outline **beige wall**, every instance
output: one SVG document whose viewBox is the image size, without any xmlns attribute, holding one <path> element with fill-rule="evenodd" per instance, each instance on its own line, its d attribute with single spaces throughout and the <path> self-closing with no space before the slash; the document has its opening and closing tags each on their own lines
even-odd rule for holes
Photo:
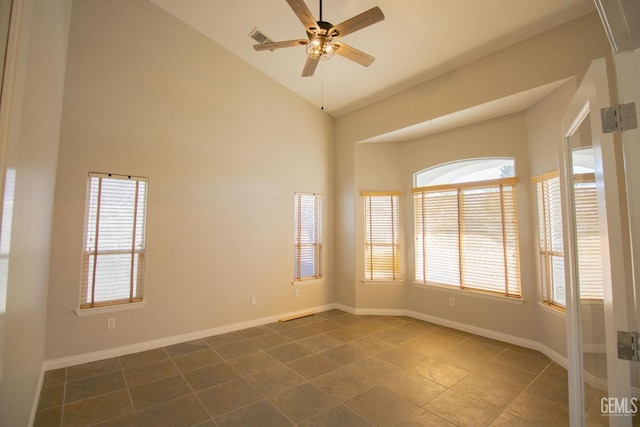
<svg viewBox="0 0 640 427">
<path fill-rule="evenodd" d="M 43 348 L 46 329 L 47 294 L 51 240 L 51 224 L 56 167 L 71 1 L 27 0 L 20 2 L 22 13 L 17 15 L 19 24 L 15 60 L 8 75 L 15 71 L 14 77 L 5 88 L 6 105 L 11 116 L 9 121 L 7 139 L 3 139 L 4 149 L 3 179 L 7 185 L 3 207 L 2 239 L 10 239 L 10 246 L 5 240 L 2 244 L 3 251 L 8 249 L 8 276 L 1 278 L 7 280 L 6 313 L 0 313 L 5 319 L 5 334 L 0 346 L 2 357 L 2 378 L 0 392 L 0 424 L 8 426 L 28 426 L 43 369 Z"/>
<path fill-rule="evenodd" d="M 557 170 L 559 166 L 559 152 L 562 139 L 559 122 L 566 110 L 579 82 L 580 76 L 569 81 L 539 102 L 527 112 L 526 117 L 528 145 L 528 156 L 531 166 L 531 176 L 534 177 Z M 565 316 L 551 309 L 541 308 L 537 311 L 536 322 L 538 330 L 538 336 L 537 341 L 561 354 L 566 356 L 566 325 Z M 530 183 L 530 204 L 537 216 L 537 204 L 534 184 Z M 537 239 L 533 239 L 527 243 L 526 250 L 530 253 L 537 254 Z M 540 280 L 540 268 L 539 259 L 536 255 L 536 280 Z M 534 219 L 532 225 L 534 237 L 538 235 L 537 223 Z M 538 300 L 542 299 L 539 292 Z"/>
<path fill-rule="evenodd" d="M 337 128 L 341 130 L 337 135 L 339 141 L 359 141 L 494 100 L 576 75 L 583 75 L 592 59 L 610 55 L 611 50 L 598 15 L 594 12 L 576 20 L 560 26 L 450 72 L 363 108 L 340 118 Z"/>
<path fill-rule="evenodd" d="M 560 117 L 590 60 L 611 54 L 598 17 L 592 14 L 352 113 L 335 121 L 146 0 L 76 0 L 71 14 L 69 1 L 24 0 L 26 13 L 21 42 L 22 51 L 11 139 L 5 153 L 17 174 L 2 361 L 1 423 L 24 426 L 33 403 L 43 361 L 101 351 L 335 302 L 359 309 L 405 309 L 537 341 L 560 354 L 565 354 L 564 318 L 539 309 L 535 247 L 534 200 L 529 178 L 552 168 Z M 449 293 L 412 286 L 411 174 L 442 161 L 486 155 L 515 155 L 521 180 L 518 190 L 524 305 L 454 293 L 455 307 L 448 306 Z M 145 308 L 81 317 L 77 316 L 86 176 L 89 171 L 137 174 L 150 177 Z M 362 284 L 362 203 L 361 190 L 402 189 L 403 197 L 405 282 L 398 286 Z M 357 141 L 568 77 L 575 78 L 528 111 L 407 143 L 356 145 Z M 325 193 L 325 283 L 301 286 L 298 299 L 292 289 L 292 195 L 296 190 Z M 116 330 L 106 331 L 106 318 L 117 318 Z M 65 79 L 68 21 L 71 15 L 71 31 Z M 58 133 L 63 89 L 62 130 Z M 46 332 L 45 356 L 39 351 Z M 250 305 L 251 296 L 257 296 L 257 306 Z M 53 214 L 53 238 L 49 242 Z"/>
<path fill-rule="evenodd" d="M 83 1 L 74 8 L 56 200 L 53 265 L 48 319 L 47 358 L 53 359 L 152 340 L 334 302 L 355 308 L 408 309 L 533 340 L 543 339 L 535 322 L 523 329 L 515 326 L 533 318 L 547 318 L 537 308 L 538 292 L 530 170 L 545 169 L 550 157 L 541 160 L 531 153 L 537 140 L 556 130 L 560 119 L 519 114 L 404 144 L 353 145 L 358 140 L 571 76 L 581 77 L 592 59 L 610 54 L 598 17 L 592 14 L 336 120 L 335 166 L 332 162 L 333 121 L 169 15 L 141 0 L 134 3 Z M 405 220 L 411 220 L 410 186 L 412 173 L 438 162 L 487 155 L 491 152 L 516 155 L 521 183 L 518 188 L 524 305 L 459 295 L 454 311 L 440 303 L 448 300 L 446 293 L 412 286 L 412 229 L 404 229 L 404 286 L 369 286 L 361 283 L 361 190 L 402 188 Z M 150 176 L 146 308 L 88 317 L 76 317 L 85 178 L 88 170 Z M 304 286 L 296 299 L 291 288 L 291 193 L 300 190 L 326 193 L 327 279 L 324 284 Z M 570 90 L 563 89 L 553 102 L 556 109 L 565 107 Z M 263 200 L 269 208 L 252 212 L 248 196 Z M 552 331 L 565 322 L 553 317 L 542 322 Z M 104 326 L 107 317 L 117 317 L 117 329 L 107 332 Z M 562 354 L 564 338 L 550 338 L 550 345 Z M 254 294 L 258 300 L 256 307 L 248 303 Z M 269 259 L 259 259 L 262 252 L 270 253 Z M 332 213 L 339 219 L 333 228 Z M 534 130 L 528 122 L 538 120 Z M 254 258 L 247 269 L 246 258 Z"/>
<path fill-rule="evenodd" d="M 158 7 L 144 0 L 74 1 L 70 34 L 68 66 L 55 203 L 52 267 L 47 322 L 46 358 L 55 359 L 131 345 L 332 303 L 332 262 L 325 262 L 325 283 L 300 285 L 300 297 L 295 297 L 293 286 L 293 195 L 296 191 L 319 192 L 325 195 L 325 260 L 330 260 L 333 234 L 332 151 L 333 132 L 332 119 Z M 79 317 L 75 313 L 79 297 L 86 178 L 89 171 L 131 174 L 149 177 L 149 188 L 144 308 Z M 106 330 L 106 318 L 116 318 L 116 330 Z M 256 296 L 257 304 L 251 305 L 251 296 Z"/>
<path fill-rule="evenodd" d="M 402 308 L 450 322 L 478 327 L 540 343 L 560 355 L 566 355 L 565 319 L 540 308 L 535 220 L 535 195 L 530 180 L 533 175 L 553 169 L 557 163 L 560 121 L 576 86 L 593 59 L 612 55 L 598 15 L 591 14 L 530 39 L 425 83 L 339 118 L 336 124 L 336 154 L 352 161 L 338 163 L 337 176 L 350 178 L 336 181 L 336 193 L 341 195 L 341 208 L 336 218 L 338 230 L 354 224 L 354 231 L 344 240 L 336 240 L 336 253 L 348 253 L 355 247 L 356 257 L 343 259 L 344 267 L 337 270 L 338 301 L 350 306 L 348 301 L 339 301 L 343 295 L 357 295 L 357 309 Z M 412 174 L 427 167 L 454 160 L 489 156 L 514 156 L 520 182 L 517 187 L 522 291 L 524 303 L 518 304 L 413 285 L 413 241 L 411 196 Z M 404 283 L 400 285 L 367 285 L 361 283 L 362 221 L 360 192 L 364 189 L 373 190 L 386 184 L 403 190 L 404 224 Z M 358 144 L 361 140 L 567 78 L 572 79 L 527 111 L 404 143 Z M 454 296 L 455 304 L 452 308 L 448 302 L 450 296 Z"/>
<path fill-rule="evenodd" d="M 536 315 L 537 284 L 535 273 L 535 258 L 527 248 L 532 238 L 529 226 L 532 214 L 529 202 L 529 165 L 525 114 L 519 113 L 405 143 L 358 144 L 355 151 L 358 159 L 357 175 L 363 187 L 370 190 L 383 189 L 403 190 L 401 205 L 404 228 L 404 285 L 370 285 L 357 283 L 359 308 L 405 308 L 417 312 L 527 339 L 537 339 L 535 323 L 525 321 Z M 452 292 L 438 288 L 414 285 L 413 214 L 413 202 L 411 190 L 414 173 L 436 165 L 463 159 L 480 157 L 514 157 L 520 182 L 517 186 L 518 216 L 520 234 L 522 287 L 524 304 L 519 304 L 483 298 L 464 292 Z M 380 163 L 384 159 L 394 167 L 387 173 L 397 172 L 395 178 L 381 181 Z M 362 221 L 356 219 L 356 240 L 362 240 Z M 393 184 L 396 188 L 381 188 L 385 182 Z M 402 304 L 394 307 L 388 307 L 390 301 Z M 454 306 L 449 306 L 449 297 L 454 297 Z M 361 218 L 361 208 L 355 218 Z M 366 188 L 367 182 L 374 188 Z M 506 317 L 514 321 L 505 322 Z M 360 262 L 357 270 L 362 270 Z"/>
<path fill-rule="evenodd" d="M 405 290 L 401 285 L 363 282 L 364 278 L 364 200 L 360 193 L 367 191 L 402 191 L 399 213 L 404 219 L 408 212 L 406 206 L 402 202 L 409 196 L 403 183 L 403 157 L 396 144 L 357 144 L 355 148 L 355 155 L 357 160 L 355 170 L 355 186 L 356 194 L 354 225 L 354 233 L 356 244 L 354 250 L 355 256 L 356 302 L 355 307 L 359 308 L 392 309 L 406 309 L 405 296 Z M 401 236 L 412 239 L 412 234 L 406 234 L 411 230 L 406 230 L 407 221 L 401 221 L 399 225 Z M 407 276 L 405 265 L 406 254 L 401 254 L 401 267 L 403 276 Z M 407 248 L 406 241 L 401 241 L 402 248 Z"/>
</svg>

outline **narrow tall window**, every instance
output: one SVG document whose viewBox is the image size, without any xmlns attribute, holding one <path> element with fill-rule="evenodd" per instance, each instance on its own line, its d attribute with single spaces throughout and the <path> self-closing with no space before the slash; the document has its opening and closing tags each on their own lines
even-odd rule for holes
<svg viewBox="0 0 640 427">
<path fill-rule="evenodd" d="M 363 193 L 365 204 L 365 280 L 376 281 L 397 281 L 401 279 L 400 270 L 400 247 L 398 215 L 399 192 L 373 192 L 371 193 Z"/>
<path fill-rule="evenodd" d="M 563 235 L 561 212 L 560 185 L 557 172 L 533 179 L 536 184 L 538 200 L 538 219 L 542 296 L 543 302 L 549 305 L 566 308 L 566 301 L 564 272 Z M 595 179 L 594 173 L 574 174 L 575 217 L 577 244 L 578 274 L 580 286 L 580 297 L 584 300 L 603 300 L 603 290 L 602 265 Z"/>
<path fill-rule="evenodd" d="M 82 276 L 82 283 L 80 308 L 89 308 L 108 305 L 137 302 L 142 300 L 143 276 L 144 267 L 147 189 L 148 183 L 147 178 L 93 173 L 89 173 L 88 183 Z"/>
<path fill-rule="evenodd" d="M 294 281 L 299 281 L 313 279 L 318 279 L 322 277 L 322 194 L 300 193 L 294 194 Z"/>
<path fill-rule="evenodd" d="M 513 160 L 495 159 L 477 159 L 447 164 L 416 174 L 415 183 L 427 183 L 427 186 L 414 188 L 415 281 L 423 284 L 452 286 L 467 290 L 483 291 L 513 297 L 520 297 L 519 248 L 515 185 L 518 181 L 514 174 Z M 441 170 L 446 172 L 449 183 L 431 184 L 429 175 L 441 179 Z"/>
<path fill-rule="evenodd" d="M 564 262 L 562 216 L 559 179 L 557 174 L 536 179 L 536 185 L 538 201 L 538 218 L 539 240 L 540 269 L 543 301 L 548 304 L 566 307 L 566 295 L 564 275 Z"/>
</svg>

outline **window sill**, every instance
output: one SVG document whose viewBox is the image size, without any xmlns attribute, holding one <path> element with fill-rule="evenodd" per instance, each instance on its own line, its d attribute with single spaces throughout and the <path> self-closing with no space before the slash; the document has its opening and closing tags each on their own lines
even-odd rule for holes
<svg viewBox="0 0 640 427">
<path fill-rule="evenodd" d="M 520 296 L 519 298 L 488 294 L 488 293 L 477 292 L 473 290 L 465 290 L 453 287 L 435 284 L 426 284 L 414 282 L 414 286 L 418 288 L 442 291 L 462 295 L 484 299 L 486 299 L 520 305 L 524 303 L 524 299 Z"/>
<path fill-rule="evenodd" d="M 387 286 L 388 285 L 395 286 L 399 286 L 404 284 L 404 281 L 400 280 L 393 281 L 377 280 L 361 280 L 361 283 L 365 285 L 383 285 Z"/>
<path fill-rule="evenodd" d="M 538 304 L 542 309 L 544 311 L 550 313 L 554 315 L 562 318 L 566 318 L 566 311 L 562 308 L 558 306 L 552 306 L 543 302 L 538 302 Z"/>
<path fill-rule="evenodd" d="M 603 300 L 587 299 L 582 299 L 581 301 L 581 305 L 602 305 L 604 304 Z"/>
<path fill-rule="evenodd" d="M 320 278 L 318 279 L 313 279 L 303 280 L 293 281 L 291 282 L 292 286 L 308 285 L 319 284 L 323 284 L 324 282 L 324 278 Z"/>
<path fill-rule="evenodd" d="M 140 301 L 142 302 L 137 302 L 100 307 L 83 309 L 76 309 L 75 312 L 78 317 L 81 317 L 89 315 L 93 315 L 112 312 L 122 311 L 126 310 L 142 308 L 146 305 L 146 301 Z"/>
</svg>

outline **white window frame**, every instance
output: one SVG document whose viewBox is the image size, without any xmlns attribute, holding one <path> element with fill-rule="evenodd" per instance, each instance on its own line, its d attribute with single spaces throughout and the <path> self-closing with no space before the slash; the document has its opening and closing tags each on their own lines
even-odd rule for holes
<svg viewBox="0 0 640 427">
<path fill-rule="evenodd" d="M 146 227 L 148 184 L 148 178 L 133 176 L 91 172 L 88 177 L 83 250 L 81 293 L 78 313 L 87 310 L 91 311 L 116 306 L 133 305 L 143 302 L 144 269 L 146 248 Z M 102 264 L 108 260 L 112 263 L 106 267 Z M 115 263 L 116 257 L 124 261 Z"/>
<path fill-rule="evenodd" d="M 323 275 L 323 256 L 322 252 L 323 242 L 323 199 L 322 194 L 316 193 L 295 192 L 294 197 L 294 277 L 293 284 L 309 281 L 322 279 Z M 311 264 L 311 273 L 305 272 Z"/>
<path fill-rule="evenodd" d="M 560 184 L 557 172 L 532 179 L 536 186 L 538 213 L 538 248 L 540 264 L 540 282 L 542 303 L 551 307 L 564 310 L 566 305 L 566 295 L 564 277 L 564 258 L 562 213 L 560 195 Z"/>
<path fill-rule="evenodd" d="M 401 250 L 399 220 L 399 206 L 401 192 L 396 191 L 390 192 L 363 192 L 364 206 L 364 282 L 398 282 L 402 281 L 401 270 Z"/>
<path fill-rule="evenodd" d="M 563 251 L 560 188 L 558 172 L 556 171 L 531 179 L 535 183 L 538 202 L 538 229 L 539 239 L 541 300 L 543 304 L 562 311 L 566 311 L 566 297 L 563 301 L 564 289 L 564 262 L 560 271 L 560 262 L 564 257 Z M 576 209 L 577 245 L 578 273 L 580 277 L 581 302 L 603 302 L 603 293 L 602 263 L 600 251 L 600 235 L 598 225 L 598 211 L 594 172 L 574 173 L 574 194 Z"/>
<path fill-rule="evenodd" d="M 414 188 L 415 282 L 420 285 L 441 287 L 517 299 L 521 299 L 516 191 L 517 176 L 468 183 L 463 179 L 459 182 Z M 485 255 L 482 250 L 482 232 L 484 224 L 490 225 L 493 235 L 499 239 L 498 249 L 488 264 L 482 265 Z M 484 199 L 491 200 L 491 206 L 498 213 L 485 220 L 485 211 L 473 212 L 473 205 L 480 207 Z M 419 175 L 427 171 L 431 173 L 436 167 L 415 174 L 415 183 L 419 182 Z M 450 170 L 453 164 L 445 164 Z M 508 174 L 515 173 L 512 167 Z M 482 163 L 488 159 L 478 159 Z M 461 164 L 469 164 L 465 159 Z M 488 272 L 491 266 L 494 273 Z M 428 211 L 437 207 L 437 211 Z"/>
</svg>

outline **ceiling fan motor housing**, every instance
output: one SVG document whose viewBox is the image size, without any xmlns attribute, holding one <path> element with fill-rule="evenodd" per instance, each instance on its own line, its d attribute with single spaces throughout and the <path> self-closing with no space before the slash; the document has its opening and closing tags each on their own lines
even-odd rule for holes
<svg viewBox="0 0 640 427">
<path fill-rule="evenodd" d="M 328 31 L 334 27 L 333 24 L 326 21 L 317 21 L 318 27 L 311 27 L 307 29 L 306 33 L 310 38 L 315 35 L 329 36 Z M 333 37 L 340 35 L 334 31 L 330 36 Z"/>
</svg>

